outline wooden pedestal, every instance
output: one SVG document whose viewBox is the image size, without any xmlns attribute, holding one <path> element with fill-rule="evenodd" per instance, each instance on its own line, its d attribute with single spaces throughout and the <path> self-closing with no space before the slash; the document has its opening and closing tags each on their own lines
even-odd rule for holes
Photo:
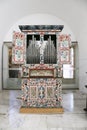
<svg viewBox="0 0 87 130">
<path fill-rule="evenodd" d="M 20 113 L 24 113 L 37 114 L 61 114 L 65 111 L 64 110 L 63 108 L 31 108 L 21 107 L 20 109 Z"/>
</svg>

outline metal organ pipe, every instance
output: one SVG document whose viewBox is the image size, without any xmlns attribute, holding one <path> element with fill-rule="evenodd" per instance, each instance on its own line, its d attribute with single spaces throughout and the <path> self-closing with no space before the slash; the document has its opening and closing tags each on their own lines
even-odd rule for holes
<svg viewBox="0 0 87 130">
<path fill-rule="evenodd" d="M 57 58 L 56 53 L 56 47 L 54 45 L 53 41 L 51 40 L 51 36 L 49 36 L 49 38 L 47 42 L 43 40 L 43 37 L 41 40 L 40 46 L 38 45 L 38 41 L 36 41 L 36 37 L 35 39 L 34 35 L 32 35 L 32 40 L 29 40 L 29 46 L 28 46 L 26 54 L 27 54 L 27 63 L 30 64 L 38 64 L 42 63 L 49 64 L 55 64 L 56 62 L 56 56 Z"/>
</svg>

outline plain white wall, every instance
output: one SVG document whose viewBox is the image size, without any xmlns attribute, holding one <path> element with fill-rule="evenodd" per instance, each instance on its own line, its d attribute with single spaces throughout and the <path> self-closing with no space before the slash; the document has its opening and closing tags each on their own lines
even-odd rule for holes
<svg viewBox="0 0 87 130">
<path fill-rule="evenodd" d="M 75 37 L 72 31 L 65 21 L 62 20 L 55 16 L 48 14 L 41 13 L 43 14 L 39 13 L 36 13 L 38 14 L 34 14 L 26 16 L 21 19 L 14 24 L 10 29 L 6 35 L 4 39 L 4 41 L 12 41 L 13 30 L 14 31 L 20 31 L 19 26 L 20 25 L 64 25 L 64 27 L 61 33 L 66 34 L 70 34 L 71 36 L 71 40 L 74 41 L 75 41 Z"/>
<path fill-rule="evenodd" d="M 5 38 L 8 33 L 8 32 L 15 23 L 26 16 L 32 15 L 37 13 L 37 14 L 41 13 L 48 14 L 55 16 L 63 21 L 65 21 L 70 28 L 74 34 L 75 35 L 75 39 L 78 41 L 79 47 L 79 86 L 81 91 L 85 91 L 85 87 L 84 86 L 87 82 L 87 75 L 84 73 L 87 72 L 87 48 L 86 50 L 87 42 L 87 35 L 86 37 L 87 31 L 87 1 L 85 0 L 21 0 L 0 0 L 0 37 L 0 74 L 2 70 L 1 64 L 2 54 L 1 56 L 2 49 L 2 45 Z M 1 74 L 0 76 L 0 84 L 1 82 Z M 45 21 L 46 21 L 46 19 L 42 19 Z M 37 21 L 37 18 L 34 20 Z M 1 84 L 0 87 L 1 89 Z M 57 24 L 59 24 L 58 22 Z"/>
</svg>

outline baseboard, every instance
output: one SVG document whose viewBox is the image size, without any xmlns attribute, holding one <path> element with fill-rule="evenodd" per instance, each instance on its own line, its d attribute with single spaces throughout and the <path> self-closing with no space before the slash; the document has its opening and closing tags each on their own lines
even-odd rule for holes
<svg viewBox="0 0 87 130">
<path fill-rule="evenodd" d="M 21 107 L 20 109 L 20 113 L 25 113 L 38 114 L 63 114 L 64 113 L 64 109 L 62 108 L 29 108 Z"/>
</svg>

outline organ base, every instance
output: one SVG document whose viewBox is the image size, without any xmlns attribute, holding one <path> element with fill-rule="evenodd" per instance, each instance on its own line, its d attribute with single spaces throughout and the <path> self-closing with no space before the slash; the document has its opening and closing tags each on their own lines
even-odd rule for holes
<svg viewBox="0 0 87 130">
<path fill-rule="evenodd" d="M 61 106 L 61 108 L 37 108 L 31 107 L 33 108 L 28 107 L 30 108 L 22 107 L 20 109 L 20 113 L 24 113 L 37 114 L 63 114 L 64 110 Z"/>
</svg>

